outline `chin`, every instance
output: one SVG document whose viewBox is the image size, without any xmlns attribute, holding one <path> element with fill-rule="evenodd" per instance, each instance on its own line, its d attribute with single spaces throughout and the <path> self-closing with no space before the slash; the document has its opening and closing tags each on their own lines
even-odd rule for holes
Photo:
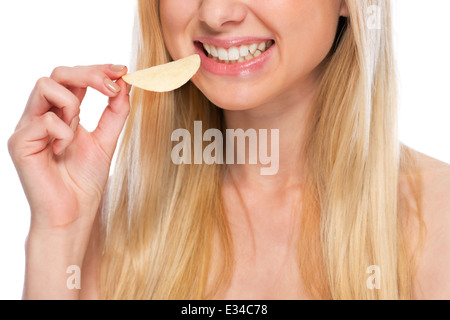
<svg viewBox="0 0 450 320">
<path fill-rule="evenodd" d="M 207 99 L 220 108 L 225 110 L 236 111 L 243 111 L 253 109 L 264 102 L 254 98 L 261 96 L 254 90 L 245 90 L 234 88 L 227 88 L 221 91 L 214 89 L 206 89 L 200 87 L 200 91 L 205 95 Z"/>
<path fill-rule="evenodd" d="M 206 96 L 213 104 L 220 108 L 224 110 L 233 111 L 243 111 L 253 109 L 259 105 L 255 102 L 249 99 L 237 97 L 232 94 L 227 95 L 229 96 L 224 97 L 210 96 Z"/>
</svg>

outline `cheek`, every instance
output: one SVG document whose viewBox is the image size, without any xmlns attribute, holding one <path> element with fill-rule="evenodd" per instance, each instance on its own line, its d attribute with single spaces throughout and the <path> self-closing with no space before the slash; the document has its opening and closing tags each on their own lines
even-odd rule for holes
<svg viewBox="0 0 450 320">
<path fill-rule="evenodd" d="M 304 61 L 304 65 L 310 65 L 313 67 L 317 66 L 328 54 L 333 44 L 336 34 L 337 25 L 339 17 L 337 7 L 327 0 L 315 1 L 305 1 L 299 0 L 300 4 L 296 6 L 296 10 L 289 12 L 284 12 L 285 16 L 291 17 L 285 20 L 281 27 L 285 32 L 285 37 L 281 37 L 283 41 L 283 46 L 287 48 L 288 57 L 291 61 Z"/>
<path fill-rule="evenodd" d="M 185 0 L 181 1 L 177 0 L 160 0 L 160 13 L 161 21 L 163 28 L 172 29 L 177 29 L 182 28 L 185 23 L 189 20 L 192 13 L 196 11 L 195 9 L 197 5 L 198 0 Z"/>
<path fill-rule="evenodd" d="M 291 18 L 280 26 L 280 67 L 282 65 L 284 70 L 286 89 L 292 89 L 297 83 L 305 80 L 310 76 L 315 77 L 318 73 L 315 71 L 328 55 L 334 43 L 339 15 L 337 11 L 334 7 L 327 7 L 311 4 L 317 1 L 307 1 L 310 3 L 297 8 L 299 13 L 295 16 L 291 13 L 284 13 Z M 281 30 L 284 30 L 284 37 L 281 33 Z"/>
<path fill-rule="evenodd" d="M 301 74 L 307 74 L 317 68 L 325 59 L 331 50 L 336 34 L 336 29 L 334 23 L 331 25 L 322 26 L 313 30 L 300 33 L 298 38 L 293 41 L 296 43 L 295 50 L 290 51 L 289 59 L 290 63 L 287 64 L 294 70 L 299 70 Z"/>
<path fill-rule="evenodd" d="M 183 40 L 185 39 L 188 27 L 193 15 L 195 15 L 198 0 L 185 0 L 181 1 L 177 0 L 160 0 L 160 14 L 161 24 L 164 40 L 167 48 L 172 57 L 175 59 L 183 57 L 182 48 L 186 46 Z"/>
<path fill-rule="evenodd" d="M 327 16 L 320 16 L 316 17 L 316 20 L 311 22 L 311 25 L 316 27 L 310 29 L 304 36 L 306 46 L 311 49 L 311 51 L 318 60 L 321 61 L 325 58 L 331 49 L 335 39 L 336 35 L 338 20 L 338 16 L 331 15 Z"/>
</svg>

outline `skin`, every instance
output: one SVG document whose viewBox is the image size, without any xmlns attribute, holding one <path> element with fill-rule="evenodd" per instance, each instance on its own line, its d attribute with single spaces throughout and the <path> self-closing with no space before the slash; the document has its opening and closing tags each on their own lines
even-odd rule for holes
<svg viewBox="0 0 450 320">
<path fill-rule="evenodd" d="M 130 109 L 128 92 L 126 83 L 120 78 L 127 73 L 127 68 L 108 65 L 82 67 L 57 67 L 50 76 L 38 80 L 14 133 L 8 141 L 8 149 L 17 170 L 31 210 L 31 219 L 30 228 L 26 243 L 26 267 L 23 299 L 79 299 L 80 290 L 68 290 L 66 286 L 67 277 L 66 270 L 69 265 L 82 266 L 89 254 L 86 254 L 91 232 L 108 177 L 112 157 L 116 147 L 117 141 Z M 81 103 L 86 93 L 86 87 L 92 87 L 109 98 L 109 104 L 102 116 L 95 131 L 91 133 L 85 130 L 77 121 Z"/>
<path fill-rule="evenodd" d="M 297 201 L 301 203 L 302 155 L 291 146 L 303 144 L 305 121 L 312 108 L 311 100 L 320 77 L 321 63 L 331 48 L 339 16 L 349 14 L 342 0 L 311 1 L 307 0 L 237 0 L 233 1 L 211 0 L 161 0 L 161 19 L 167 47 L 174 60 L 194 53 L 193 39 L 198 36 L 214 36 L 225 39 L 241 36 L 273 37 L 277 45 L 271 60 L 260 73 L 238 79 L 214 76 L 201 70 L 192 80 L 213 103 L 223 108 L 227 128 L 280 128 L 280 170 L 276 176 L 261 176 L 259 166 L 232 166 L 224 182 L 224 195 L 232 234 L 235 240 L 235 267 L 230 287 L 218 293 L 216 298 L 251 299 L 309 299 L 296 269 L 295 254 L 295 234 L 289 228 L 298 217 L 293 214 Z M 31 207 L 32 219 L 26 248 L 27 258 L 24 298 L 35 299 L 98 299 L 98 240 L 100 202 L 106 185 L 111 159 L 130 107 L 125 83 L 120 78 L 128 71 L 109 65 L 56 69 L 50 77 L 38 81 L 16 130 L 7 143 Z M 450 187 L 450 169 L 447 165 L 416 152 L 424 182 L 424 217 L 429 233 L 414 288 L 417 298 L 450 298 L 450 277 L 445 270 L 450 262 L 450 235 L 446 231 L 450 226 L 450 203 L 446 201 Z M 69 124 L 77 115 L 88 85 L 111 99 L 96 131 L 89 133 L 80 125 L 70 128 Z M 82 265 L 82 290 L 66 290 L 67 265 Z M 411 245 L 417 232 L 412 222 L 407 229 Z M 116 82 L 119 87 L 112 91 L 105 83 L 105 78 Z M 47 199 L 41 197 L 43 189 L 57 196 Z M 52 145 L 47 143 L 53 138 L 59 139 Z M 405 187 L 406 196 L 411 197 L 410 191 Z M 242 203 L 238 194 L 246 195 Z"/>
</svg>

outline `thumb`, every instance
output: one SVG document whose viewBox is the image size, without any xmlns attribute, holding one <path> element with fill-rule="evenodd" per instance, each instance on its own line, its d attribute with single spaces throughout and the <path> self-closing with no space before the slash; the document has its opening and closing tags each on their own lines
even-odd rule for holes
<svg viewBox="0 0 450 320">
<path fill-rule="evenodd" d="M 102 115 L 97 127 L 92 133 L 93 137 L 107 154 L 111 159 L 113 155 L 120 135 L 130 111 L 130 107 L 129 96 L 126 83 L 121 78 L 116 82 L 120 87 L 120 93 L 115 97 L 110 98 L 109 103 Z"/>
</svg>

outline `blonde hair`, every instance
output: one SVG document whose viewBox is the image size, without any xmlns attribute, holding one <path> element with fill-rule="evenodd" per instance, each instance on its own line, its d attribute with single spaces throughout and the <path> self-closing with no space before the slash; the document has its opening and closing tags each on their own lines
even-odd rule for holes
<svg viewBox="0 0 450 320">
<path fill-rule="evenodd" d="M 403 173 L 411 178 L 411 184 L 418 185 L 407 148 L 401 148 L 397 134 L 397 115 L 394 60 L 392 50 L 389 0 L 346 0 L 351 17 L 341 21 L 336 44 L 326 60 L 323 78 L 318 91 L 305 148 L 307 174 L 302 206 L 299 249 L 299 269 L 311 297 L 326 299 L 408 299 L 412 297 L 413 266 L 406 253 L 400 211 L 399 177 Z M 105 299 L 209 299 L 228 285 L 233 267 L 232 240 L 223 204 L 221 189 L 223 167 L 216 165 L 174 165 L 171 160 L 171 134 L 177 128 L 188 128 L 193 132 L 194 120 L 201 120 L 205 131 L 212 128 L 224 129 L 221 110 L 209 102 L 194 84 L 190 83 L 175 92 L 159 94 L 133 89 L 132 108 L 123 136 L 104 214 L 103 251 L 100 278 L 100 296 Z M 159 19 L 159 1 L 139 0 L 138 4 L 140 37 L 135 68 L 141 69 L 171 61 L 165 47 Z M 373 264 L 381 269 L 381 290 L 369 290 L 366 284 L 367 276 L 366 269 Z M 367 28 L 367 11 L 373 5 L 377 5 L 381 13 L 381 29 Z M 212 253 L 216 250 L 221 253 L 220 270 L 211 275 Z M 214 284 L 212 291 L 207 291 L 209 280 Z M 219 248 L 213 248 L 214 239 L 218 239 Z M 420 217 L 420 201 L 415 208 Z"/>
</svg>

